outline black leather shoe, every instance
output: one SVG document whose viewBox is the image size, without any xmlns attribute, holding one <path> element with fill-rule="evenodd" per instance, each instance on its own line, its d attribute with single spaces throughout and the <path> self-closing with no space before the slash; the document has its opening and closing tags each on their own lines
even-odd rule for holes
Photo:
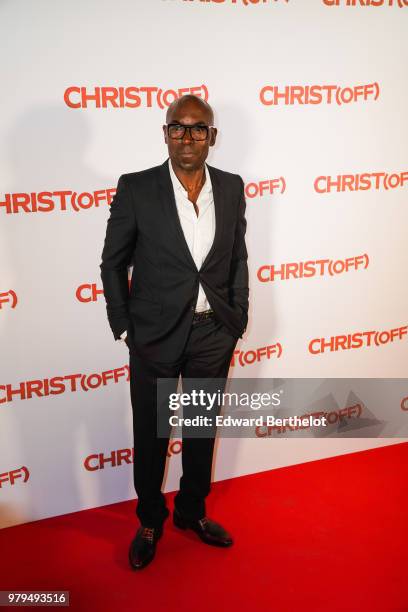
<svg viewBox="0 0 408 612">
<path fill-rule="evenodd" d="M 174 509 L 173 520 L 175 526 L 181 529 L 191 529 L 196 533 L 197 533 L 201 540 L 207 544 L 222 547 L 227 547 L 233 545 L 233 540 L 231 536 L 222 526 L 206 517 L 195 521 L 192 521 L 183 517 L 176 509 Z"/>
<path fill-rule="evenodd" d="M 152 561 L 155 555 L 157 541 L 161 536 L 163 531 L 163 527 L 157 528 L 150 528 L 141 526 L 138 530 L 135 537 L 131 543 L 129 550 L 129 561 L 132 568 L 136 570 L 144 568 L 147 565 Z"/>
</svg>

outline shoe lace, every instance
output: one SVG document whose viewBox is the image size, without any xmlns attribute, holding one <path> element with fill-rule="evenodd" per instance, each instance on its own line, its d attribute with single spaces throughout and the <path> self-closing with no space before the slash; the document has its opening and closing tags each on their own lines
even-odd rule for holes
<svg viewBox="0 0 408 612">
<path fill-rule="evenodd" d="M 143 530 L 142 534 L 142 538 L 143 538 L 149 541 L 149 542 L 153 542 L 154 536 L 154 528 L 152 528 L 144 527 Z"/>
</svg>

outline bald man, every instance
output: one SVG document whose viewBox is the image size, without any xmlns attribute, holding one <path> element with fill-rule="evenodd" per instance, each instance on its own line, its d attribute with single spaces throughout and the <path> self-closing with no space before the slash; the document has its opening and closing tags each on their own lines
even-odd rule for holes
<svg viewBox="0 0 408 612">
<path fill-rule="evenodd" d="M 163 133 L 169 156 L 163 164 L 149 169 L 120 176 L 110 211 L 102 256 L 101 273 L 109 323 L 115 339 L 126 343 L 129 349 L 130 383 L 133 420 L 134 450 L 134 484 L 138 499 L 136 513 L 141 523 L 129 548 L 129 561 L 132 569 L 141 569 L 153 560 L 164 523 L 169 514 L 162 488 L 170 430 L 158 436 L 158 381 L 169 381 L 166 391 L 176 391 L 179 375 L 190 390 L 192 380 L 217 381 L 225 382 L 236 343 L 246 329 L 248 318 L 248 280 L 244 184 L 240 176 L 215 168 L 205 163 L 210 149 L 216 142 L 217 132 L 212 108 L 199 97 L 188 95 L 178 99 L 168 108 Z M 221 547 L 231 546 L 232 536 L 219 524 L 206 516 L 205 500 L 210 491 L 214 436 L 202 437 L 189 436 L 186 428 L 183 432 L 182 463 L 183 473 L 174 502 L 173 522 L 179 529 L 192 529 L 204 543 Z M 130 292 L 128 282 L 128 266 L 133 266 Z"/>
</svg>

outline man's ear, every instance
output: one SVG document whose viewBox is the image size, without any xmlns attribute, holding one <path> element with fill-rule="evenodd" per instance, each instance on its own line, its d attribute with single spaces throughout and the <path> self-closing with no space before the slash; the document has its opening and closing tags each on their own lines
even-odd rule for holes
<svg viewBox="0 0 408 612">
<path fill-rule="evenodd" d="M 167 135 L 167 126 L 165 125 L 162 126 L 163 130 L 165 143 L 168 144 Z"/>
<path fill-rule="evenodd" d="M 211 128 L 211 132 L 209 146 L 213 146 L 215 144 L 216 140 L 217 132 L 217 128 L 213 128 L 215 127 Z"/>
</svg>

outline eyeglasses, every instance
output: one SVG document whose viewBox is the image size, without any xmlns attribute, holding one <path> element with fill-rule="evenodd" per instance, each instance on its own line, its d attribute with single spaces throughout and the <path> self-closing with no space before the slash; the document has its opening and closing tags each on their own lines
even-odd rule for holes
<svg viewBox="0 0 408 612">
<path fill-rule="evenodd" d="M 212 126 L 200 125 L 186 125 L 175 123 L 171 124 L 167 124 L 167 128 L 168 134 L 172 139 L 176 139 L 180 140 L 184 138 L 187 129 L 189 130 L 191 139 L 195 141 L 205 141 L 208 137 L 209 131 Z"/>
</svg>

